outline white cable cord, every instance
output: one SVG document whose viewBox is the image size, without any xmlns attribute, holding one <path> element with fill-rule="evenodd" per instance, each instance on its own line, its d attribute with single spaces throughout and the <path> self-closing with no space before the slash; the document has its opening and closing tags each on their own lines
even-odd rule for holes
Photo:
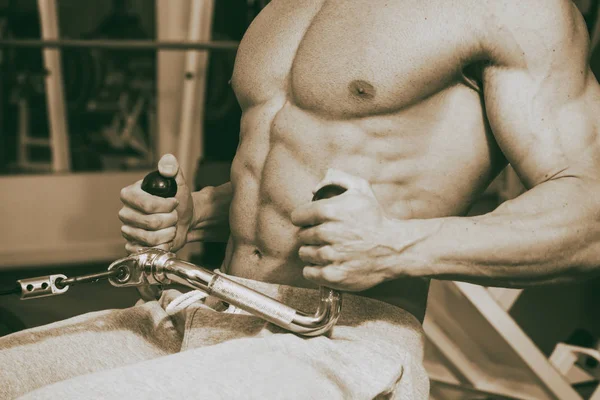
<svg viewBox="0 0 600 400">
<path fill-rule="evenodd" d="M 207 297 L 209 295 L 203 291 L 197 290 L 193 290 L 180 295 L 169 303 L 165 310 L 168 315 L 173 315 L 182 310 L 186 308 L 192 304 L 197 302 Z"/>
<path fill-rule="evenodd" d="M 229 304 L 229 307 L 224 311 L 222 312 L 229 314 L 244 314 L 251 315 L 251 314 L 231 304 Z"/>
<path fill-rule="evenodd" d="M 199 301 L 204 299 L 209 296 L 205 292 L 198 290 L 194 290 L 189 292 L 184 293 L 177 297 L 169 303 L 165 310 L 168 315 L 173 315 L 182 310 Z M 242 309 L 230 304 L 227 309 L 221 312 L 228 314 L 250 314 Z M 204 307 L 208 307 L 205 304 Z"/>
</svg>

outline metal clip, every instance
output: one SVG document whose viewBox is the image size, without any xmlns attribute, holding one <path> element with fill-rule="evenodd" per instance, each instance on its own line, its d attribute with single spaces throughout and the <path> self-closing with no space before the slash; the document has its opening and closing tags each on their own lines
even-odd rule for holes
<svg viewBox="0 0 600 400">
<path fill-rule="evenodd" d="M 156 263 L 162 263 L 176 256 L 169 252 L 147 250 L 139 253 L 135 253 L 125 258 L 115 261 L 109 266 L 108 271 L 120 270 L 124 272 L 109 278 L 109 282 L 116 287 L 126 287 L 133 286 L 137 287 L 139 293 L 143 300 L 150 301 L 158 299 L 162 293 L 162 285 L 170 284 L 171 280 L 167 278 L 164 274 L 156 271 L 152 266 Z"/>
<path fill-rule="evenodd" d="M 21 300 L 45 297 L 57 295 L 65 293 L 68 290 L 69 286 L 65 286 L 61 288 L 58 287 L 56 282 L 62 280 L 67 279 L 66 275 L 60 274 L 52 275 L 31 278 L 23 279 L 17 281 L 21 288 Z"/>
</svg>

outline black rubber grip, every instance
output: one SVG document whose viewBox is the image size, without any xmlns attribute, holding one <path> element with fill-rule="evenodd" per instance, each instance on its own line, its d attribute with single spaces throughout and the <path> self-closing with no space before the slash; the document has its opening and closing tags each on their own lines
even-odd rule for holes
<svg viewBox="0 0 600 400">
<path fill-rule="evenodd" d="M 177 190 L 177 184 L 174 178 L 167 178 L 160 175 L 159 171 L 155 171 L 150 173 L 143 179 L 141 187 L 144 191 L 148 193 L 159 197 L 166 198 L 175 197 Z"/>
<path fill-rule="evenodd" d="M 326 185 L 320 188 L 314 195 L 312 199 L 314 201 L 325 199 L 337 196 L 347 191 L 347 189 L 343 187 L 338 185 L 330 184 L 331 185 Z"/>
</svg>

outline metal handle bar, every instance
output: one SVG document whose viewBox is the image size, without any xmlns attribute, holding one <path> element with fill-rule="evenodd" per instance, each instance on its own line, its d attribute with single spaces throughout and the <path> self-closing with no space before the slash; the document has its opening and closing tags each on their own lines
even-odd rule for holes
<svg viewBox="0 0 600 400">
<path fill-rule="evenodd" d="M 240 42 L 232 41 L 179 41 L 127 40 L 111 40 L 99 39 L 91 40 L 69 39 L 49 40 L 27 39 L 2 39 L 0 42 L 0 48 L 5 48 L 9 47 L 18 48 L 70 48 L 93 49 L 126 50 L 161 50 L 180 51 L 184 50 L 195 51 L 201 50 L 218 51 L 236 51 Z"/>
<path fill-rule="evenodd" d="M 168 284 L 175 282 L 192 288 L 201 290 L 224 301 L 285 329 L 306 336 L 316 336 L 327 332 L 335 325 L 341 313 L 342 297 L 341 292 L 325 287 L 320 287 L 320 300 L 316 312 L 312 315 L 295 309 L 261 293 L 234 281 L 220 274 L 196 265 L 177 259 L 175 254 L 157 249 L 149 249 L 144 251 L 116 261 L 109 266 L 109 270 L 125 268 L 126 272 L 109 278 L 109 282 L 115 287 Z"/>
</svg>

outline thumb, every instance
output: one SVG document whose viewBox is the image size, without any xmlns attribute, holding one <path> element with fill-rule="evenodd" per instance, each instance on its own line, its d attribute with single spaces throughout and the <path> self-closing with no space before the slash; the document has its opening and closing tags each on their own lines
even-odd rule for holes
<svg viewBox="0 0 600 400">
<path fill-rule="evenodd" d="M 170 154 L 163 155 L 159 161 L 158 166 L 159 173 L 163 176 L 169 178 L 174 177 L 178 186 L 181 186 L 186 184 L 183 173 L 180 169 L 179 163 L 174 155 Z"/>
</svg>

